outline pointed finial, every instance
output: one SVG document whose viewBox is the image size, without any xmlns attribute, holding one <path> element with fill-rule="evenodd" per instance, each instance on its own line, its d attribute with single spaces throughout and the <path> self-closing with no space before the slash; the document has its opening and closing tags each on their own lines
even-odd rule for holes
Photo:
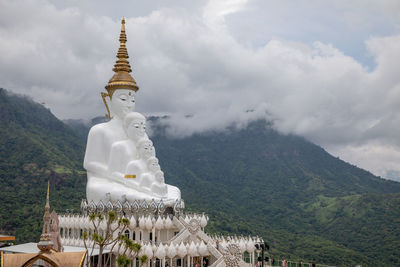
<svg viewBox="0 0 400 267">
<path fill-rule="evenodd" d="M 49 199 L 49 180 L 48 182 L 46 198 L 45 211 L 43 218 L 43 227 L 42 234 L 40 238 L 40 242 L 37 244 L 38 248 L 42 251 L 46 251 L 51 249 L 53 247 L 53 243 L 50 238 L 50 228 L 51 220 L 49 210 L 50 210 Z"/>
<path fill-rule="evenodd" d="M 125 20 L 126 19 L 122 18 L 121 25 L 121 29 L 120 38 L 119 40 L 121 44 L 121 47 L 123 44 L 124 46 L 127 41 L 125 29 Z M 127 57 L 125 58 L 128 58 L 127 51 L 125 48 L 126 55 Z M 118 58 L 118 55 L 117 56 Z M 129 62 L 128 63 L 129 65 Z"/>
<path fill-rule="evenodd" d="M 120 43 L 120 46 L 118 50 L 116 63 L 115 64 L 113 70 L 115 73 L 108 83 L 105 88 L 108 92 L 108 95 L 111 99 L 113 92 L 117 89 L 128 89 L 136 91 L 140 90 L 136 83 L 133 77 L 129 74 L 132 70 L 130 65 L 127 59 L 129 58 L 128 53 L 126 46 L 127 38 L 125 30 L 125 18 L 122 18 L 121 25 L 121 31 L 119 39 Z"/>
<path fill-rule="evenodd" d="M 49 201 L 49 180 L 48 183 L 47 192 L 46 199 L 46 203 L 45 208 L 48 209 L 50 208 Z"/>
</svg>

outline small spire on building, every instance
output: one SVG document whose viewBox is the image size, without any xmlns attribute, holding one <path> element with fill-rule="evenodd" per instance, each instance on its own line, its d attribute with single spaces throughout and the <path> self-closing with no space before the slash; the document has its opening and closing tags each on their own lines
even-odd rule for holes
<svg viewBox="0 0 400 267">
<path fill-rule="evenodd" d="M 105 87 L 111 99 L 113 92 L 117 89 L 128 89 L 136 91 L 140 89 L 139 88 L 136 83 L 133 77 L 129 74 L 132 70 L 128 60 L 127 59 L 129 58 L 128 53 L 126 46 L 127 38 L 125 30 L 125 20 L 126 19 L 122 18 L 121 25 L 121 31 L 119 40 L 120 42 L 120 46 L 118 50 L 116 64 L 115 62 L 113 70 L 115 73 L 108 83 Z"/>
<path fill-rule="evenodd" d="M 37 244 L 38 248 L 42 251 L 46 251 L 51 249 L 53 246 L 53 242 L 51 241 L 50 234 L 50 227 L 51 219 L 49 209 L 50 211 L 49 198 L 49 180 L 48 183 L 46 198 L 45 211 L 43 218 L 43 228 L 39 243 Z"/>
<path fill-rule="evenodd" d="M 49 201 L 49 180 L 48 182 L 47 193 L 46 198 L 45 211 L 45 216 L 47 212 L 48 215 L 49 213 L 50 208 Z"/>
</svg>

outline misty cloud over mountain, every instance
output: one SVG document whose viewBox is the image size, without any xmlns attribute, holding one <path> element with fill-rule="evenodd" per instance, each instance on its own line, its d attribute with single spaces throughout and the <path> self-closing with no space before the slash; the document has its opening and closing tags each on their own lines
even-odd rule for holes
<svg viewBox="0 0 400 267">
<path fill-rule="evenodd" d="M 373 1 L 370 5 L 357 1 L 350 4 L 343 1 L 336 1 L 324 7 L 317 5 L 315 10 L 308 10 L 304 5 L 296 12 L 289 2 L 267 5 L 261 1 L 232 0 L 223 2 L 215 1 L 171 4 L 152 1 L 139 7 L 140 2 L 121 4 L 118 10 L 127 18 L 128 50 L 135 78 L 140 88 L 137 97 L 137 110 L 146 114 L 171 115 L 168 121 L 170 134 L 178 137 L 209 130 L 221 130 L 233 123 L 240 127 L 255 119 L 264 118 L 274 122 L 274 127 L 284 133 L 293 133 L 304 136 L 345 160 L 383 176 L 394 177 L 400 170 L 400 78 L 398 73 L 400 54 L 399 9 L 398 1 Z M 60 118 L 91 118 L 106 113 L 100 95 L 111 75 L 117 49 L 120 22 L 118 13 L 106 17 L 105 12 L 113 4 L 103 3 L 94 8 L 86 0 L 81 3 L 56 1 L 11 1 L 1 0 L 0 5 L 0 86 L 16 92 L 24 93 L 45 104 Z M 307 15 L 307 19 L 301 19 L 300 12 Z M 340 38 L 355 39 L 347 43 Z M 369 57 L 374 64 L 366 66 Z M 367 55 L 363 57 L 355 48 Z"/>
</svg>

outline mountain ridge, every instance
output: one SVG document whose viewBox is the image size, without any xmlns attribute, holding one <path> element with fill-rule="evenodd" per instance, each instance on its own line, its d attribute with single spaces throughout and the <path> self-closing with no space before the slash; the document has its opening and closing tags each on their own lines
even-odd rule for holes
<svg viewBox="0 0 400 267">
<path fill-rule="evenodd" d="M 271 246 L 270 255 L 276 258 L 284 257 L 296 260 L 313 260 L 331 265 L 347 266 L 358 264 L 365 266 L 395 266 L 400 264 L 400 221 L 400 183 L 384 180 L 332 156 L 320 147 L 298 136 L 280 134 L 264 121 L 252 122 L 247 128 L 238 130 L 229 129 L 225 132 L 197 134 L 181 139 L 171 139 L 166 136 L 162 125 L 154 118 L 149 118 L 154 127 L 153 143 L 167 182 L 179 187 L 186 202 L 188 212 L 207 212 L 211 218 L 206 231 L 213 233 L 261 235 Z M 60 213 L 72 208 L 78 211 L 80 201 L 85 195 L 86 176 L 82 166 L 87 128 L 65 125 L 41 105 L 17 96 L 11 96 L 0 88 L 0 112 L 10 118 L 1 122 L 0 185 L 6 191 L 0 198 L 0 229 L 10 231 L 14 228 L 19 242 L 38 240 L 47 180 L 51 181 L 51 205 Z"/>
<path fill-rule="evenodd" d="M 0 195 L 0 231 L 15 235 L 18 242 L 38 241 L 41 231 L 41 225 L 47 186 L 47 182 L 50 181 L 50 189 L 51 207 L 59 212 L 64 212 L 68 209 L 79 207 L 80 199 L 84 197 L 86 180 L 82 163 L 85 144 L 77 136 L 71 128 L 60 121 L 46 108 L 27 97 L 11 93 L 0 88 L 0 115 L 2 119 L 0 123 L 0 187 L 3 191 Z"/>
</svg>

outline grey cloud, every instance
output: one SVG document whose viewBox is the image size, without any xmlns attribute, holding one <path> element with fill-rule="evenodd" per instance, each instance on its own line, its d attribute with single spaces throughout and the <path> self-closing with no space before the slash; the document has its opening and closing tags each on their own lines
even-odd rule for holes
<svg viewBox="0 0 400 267">
<path fill-rule="evenodd" d="M 259 2 L 232 1 L 235 13 L 218 10 L 203 16 L 202 10 L 190 6 L 164 7 L 155 0 L 155 10 L 151 11 L 145 6 L 143 14 L 127 17 L 128 50 L 133 68 L 133 74 L 140 88 L 137 97 L 137 111 L 149 114 L 169 114 L 169 133 L 177 137 L 208 130 L 220 130 L 232 124 L 240 127 L 255 119 L 262 118 L 273 120 L 277 129 L 285 133 L 299 134 L 325 147 L 331 152 L 383 176 L 389 171 L 400 171 L 398 142 L 400 102 L 400 79 L 397 73 L 400 56 L 399 49 L 400 35 L 392 34 L 386 37 L 370 37 L 364 47 L 376 61 L 376 67 L 372 71 L 330 43 L 268 38 L 254 46 L 247 44 L 245 39 L 254 36 L 244 34 L 246 28 L 236 28 L 245 14 Z M 0 4 L 0 76 L 1 86 L 15 91 L 29 94 L 37 100 L 46 102 L 55 114 L 62 118 L 89 118 L 106 113 L 99 95 L 112 74 L 112 70 L 118 45 L 119 18 L 104 16 L 106 5 L 100 5 L 99 10 L 92 12 L 86 10 L 85 1 L 66 4 L 63 8 L 59 2 L 55 7 L 49 2 L 20 1 L 14 2 L 2 0 Z M 229 14 L 221 19 L 210 19 L 210 14 Z M 266 33 L 271 33 L 270 25 L 266 25 Z M 394 15 L 390 18 L 398 23 L 398 18 Z M 306 21 L 298 30 L 312 22 Z M 16 17 L 20 19 L 14 23 L 9 22 Z M 357 15 L 369 14 L 369 10 Z M 258 23 L 260 33 L 264 30 Z"/>
<path fill-rule="evenodd" d="M 348 1 L 344 0 L 332 1 L 318 1 L 300 0 L 294 2 L 290 0 L 272 1 L 254 0 L 249 2 L 243 12 L 238 12 L 227 18 L 228 27 L 231 34 L 239 41 L 245 45 L 255 47 L 261 46 L 271 40 L 278 39 L 299 41 L 310 44 L 316 41 L 327 43 L 332 43 L 346 54 L 351 55 L 365 64 L 373 67 L 373 57 L 368 52 L 364 45 L 364 41 L 372 36 L 379 36 L 390 35 L 399 31 L 400 7 L 400 2 L 396 0 L 373 1 L 365 0 Z"/>
</svg>

